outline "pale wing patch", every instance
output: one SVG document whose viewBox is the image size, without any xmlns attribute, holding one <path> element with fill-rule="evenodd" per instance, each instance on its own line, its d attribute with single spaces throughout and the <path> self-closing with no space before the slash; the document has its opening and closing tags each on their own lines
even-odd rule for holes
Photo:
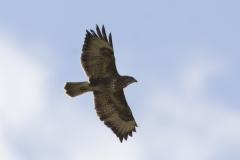
<svg viewBox="0 0 240 160">
<path fill-rule="evenodd" d="M 94 36 L 93 41 L 91 41 L 90 45 L 94 46 L 95 51 L 98 51 L 102 48 L 107 48 L 113 51 L 113 48 L 109 45 L 110 44 L 105 41 L 96 37 L 95 38 Z"/>
<path fill-rule="evenodd" d="M 91 53 L 91 55 L 96 56 L 100 56 L 100 49 L 103 48 L 107 48 L 113 51 L 113 48 L 105 41 L 96 37 L 92 36 L 92 38 L 87 45 L 89 46 L 89 50 L 87 51 L 83 51 L 86 53 L 92 52 Z"/>
</svg>

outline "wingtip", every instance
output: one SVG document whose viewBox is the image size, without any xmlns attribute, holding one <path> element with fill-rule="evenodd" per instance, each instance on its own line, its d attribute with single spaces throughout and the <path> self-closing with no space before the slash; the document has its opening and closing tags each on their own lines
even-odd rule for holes
<svg viewBox="0 0 240 160">
<path fill-rule="evenodd" d="M 96 30 L 100 29 L 99 28 L 99 27 L 96 23 Z"/>
<path fill-rule="evenodd" d="M 129 134 L 129 136 L 133 137 L 132 136 L 132 131 L 130 131 Z"/>
<path fill-rule="evenodd" d="M 113 48 L 112 35 L 110 31 L 109 36 L 109 42 L 112 48 Z"/>
<path fill-rule="evenodd" d="M 87 29 L 86 32 L 87 34 L 91 34 Z"/>
<path fill-rule="evenodd" d="M 102 31 L 103 39 L 108 43 L 109 43 L 106 35 L 106 31 L 104 25 L 102 25 Z"/>
<path fill-rule="evenodd" d="M 124 139 L 127 140 L 128 136 L 128 133 L 125 133 L 124 135 Z"/>
<path fill-rule="evenodd" d="M 86 29 L 87 35 L 89 34 L 104 40 L 108 43 L 109 43 L 112 48 L 113 48 L 112 36 L 110 32 L 109 37 L 109 41 L 107 36 L 106 33 L 105 27 L 106 26 L 102 25 L 102 32 L 100 29 L 97 23 L 96 26 L 96 33 L 94 30 L 90 29 L 89 31 L 87 30 Z"/>
<path fill-rule="evenodd" d="M 119 136 L 119 139 L 122 144 L 123 138 L 123 136 Z"/>
<path fill-rule="evenodd" d="M 135 132 L 136 132 L 135 126 L 132 131 Z"/>
</svg>

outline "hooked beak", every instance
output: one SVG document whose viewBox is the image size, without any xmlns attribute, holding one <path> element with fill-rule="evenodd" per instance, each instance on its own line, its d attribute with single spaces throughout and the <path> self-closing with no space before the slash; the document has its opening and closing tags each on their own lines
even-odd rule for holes
<svg viewBox="0 0 240 160">
<path fill-rule="evenodd" d="M 134 78 L 135 81 L 133 82 L 137 82 L 136 78 L 135 80 Z"/>
</svg>

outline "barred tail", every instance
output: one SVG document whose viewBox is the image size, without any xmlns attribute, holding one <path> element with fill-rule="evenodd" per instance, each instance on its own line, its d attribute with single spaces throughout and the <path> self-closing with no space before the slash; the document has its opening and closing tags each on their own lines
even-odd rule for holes
<svg viewBox="0 0 240 160">
<path fill-rule="evenodd" d="M 87 82 L 67 82 L 64 87 L 65 91 L 65 93 L 71 97 L 74 97 L 82 94 L 86 92 L 90 91 L 89 88 L 89 83 Z"/>
</svg>

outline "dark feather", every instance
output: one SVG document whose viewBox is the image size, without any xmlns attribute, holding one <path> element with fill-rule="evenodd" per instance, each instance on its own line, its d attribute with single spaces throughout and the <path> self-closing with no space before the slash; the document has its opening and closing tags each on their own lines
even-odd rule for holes
<svg viewBox="0 0 240 160">
<path fill-rule="evenodd" d="M 96 30 L 98 34 L 99 38 L 103 39 L 103 37 L 99 28 L 97 24 L 96 26 Z"/>
<path fill-rule="evenodd" d="M 102 121 L 108 118 L 112 115 L 111 111 L 110 113 L 101 115 L 100 118 L 101 122 Z"/>
<path fill-rule="evenodd" d="M 116 134 L 117 134 L 117 129 L 114 125 L 112 128 L 111 126 L 112 131 Z"/>
<path fill-rule="evenodd" d="M 96 33 L 92 30 L 90 30 L 92 34 L 93 35 L 97 37 L 98 37 Z"/>
<path fill-rule="evenodd" d="M 132 131 L 135 132 L 136 132 L 135 126 Z"/>
<path fill-rule="evenodd" d="M 129 136 L 133 137 L 132 136 L 132 131 L 130 131 L 129 134 Z"/>
<path fill-rule="evenodd" d="M 115 125 L 109 121 L 105 121 L 104 124 L 111 128 L 112 127 Z"/>
<path fill-rule="evenodd" d="M 108 41 L 105 30 L 104 25 L 102 27 L 103 38 L 107 43 Z"/>
<path fill-rule="evenodd" d="M 119 137 L 121 144 L 123 140 L 123 136 L 119 136 Z"/>
<path fill-rule="evenodd" d="M 124 139 L 127 140 L 128 134 L 129 133 L 125 133 L 124 135 Z"/>
<path fill-rule="evenodd" d="M 112 37 L 111 32 L 109 35 L 109 42 L 112 48 L 113 48 Z"/>
<path fill-rule="evenodd" d="M 87 35 L 93 35 L 87 30 L 86 29 Z"/>
</svg>

